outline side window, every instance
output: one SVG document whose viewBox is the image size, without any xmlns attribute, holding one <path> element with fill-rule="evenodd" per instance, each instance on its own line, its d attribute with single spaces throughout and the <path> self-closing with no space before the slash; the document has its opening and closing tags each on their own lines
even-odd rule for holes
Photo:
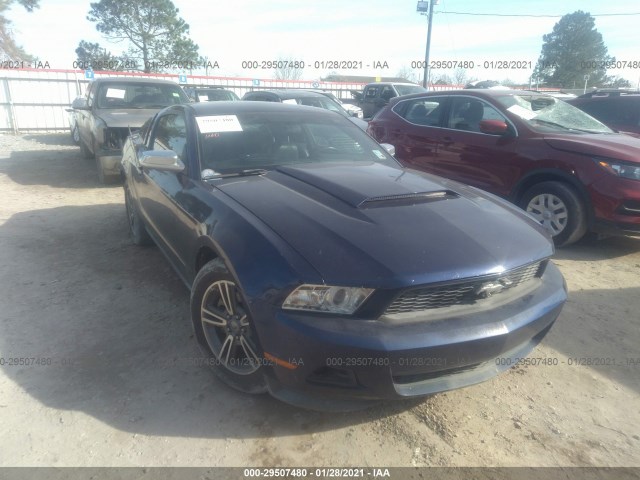
<svg viewBox="0 0 640 480">
<path fill-rule="evenodd" d="M 184 117 L 180 114 L 168 114 L 159 118 L 154 131 L 153 138 L 153 150 L 171 150 L 175 151 L 181 160 L 185 162 L 186 152 L 186 129 Z"/>
<path fill-rule="evenodd" d="M 396 96 L 397 96 L 392 87 L 388 85 L 387 85 L 382 88 L 382 90 L 380 96 L 383 100 L 387 101 Z"/>
<path fill-rule="evenodd" d="M 451 113 L 449 117 L 448 128 L 476 132 L 480 132 L 480 122 L 483 120 L 499 120 L 507 123 L 506 118 L 497 110 L 486 102 L 478 99 L 467 97 L 452 97 Z"/>
<path fill-rule="evenodd" d="M 87 102 L 88 107 L 92 107 L 94 99 L 95 93 L 94 83 L 92 82 L 88 85 L 86 94 Z"/>
<path fill-rule="evenodd" d="M 378 91 L 378 87 L 376 86 L 372 87 L 370 87 L 367 89 L 365 97 L 368 99 L 374 99 L 376 96 L 377 98 Z"/>
<path fill-rule="evenodd" d="M 437 127 L 441 126 L 441 118 L 445 107 L 446 97 L 428 97 L 402 102 L 402 114 L 394 106 L 394 110 L 409 122 L 419 125 Z"/>
<path fill-rule="evenodd" d="M 613 102 L 599 101 L 594 101 L 591 103 L 587 103 L 581 106 L 581 107 L 585 112 L 601 121 L 605 123 L 611 122 L 615 124 L 617 115 L 616 111 L 616 107 Z"/>
</svg>

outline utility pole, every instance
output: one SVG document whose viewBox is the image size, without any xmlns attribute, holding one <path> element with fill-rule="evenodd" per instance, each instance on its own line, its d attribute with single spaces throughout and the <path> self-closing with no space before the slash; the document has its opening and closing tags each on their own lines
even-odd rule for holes
<svg viewBox="0 0 640 480">
<path fill-rule="evenodd" d="M 433 13 L 433 9 L 434 5 L 438 3 L 438 0 L 432 0 L 430 1 L 418 1 L 417 7 L 417 11 L 421 14 L 428 16 L 428 27 L 426 48 L 425 57 L 423 80 L 423 87 L 428 90 L 429 78 L 429 71 L 430 53 L 431 39 L 432 25 Z"/>
</svg>

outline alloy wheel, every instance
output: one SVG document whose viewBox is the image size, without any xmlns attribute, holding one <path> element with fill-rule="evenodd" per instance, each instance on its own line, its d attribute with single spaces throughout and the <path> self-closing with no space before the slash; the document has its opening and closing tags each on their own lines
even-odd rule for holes
<svg viewBox="0 0 640 480">
<path fill-rule="evenodd" d="M 206 340 L 212 352 L 223 367 L 236 374 L 243 375 L 248 375 L 257 371 L 261 365 L 261 360 L 256 347 L 248 314 L 238 287 L 234 282 L 227 280 L 220 280 L 211 284 L 206 291 L 202 300 L 200 317 Z"/>
</svg>

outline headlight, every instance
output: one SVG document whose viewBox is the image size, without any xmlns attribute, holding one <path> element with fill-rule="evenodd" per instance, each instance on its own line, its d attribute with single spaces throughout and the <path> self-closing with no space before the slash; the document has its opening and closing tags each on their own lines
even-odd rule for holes
<svg viewBox="0 0 640 480">
<path fill-rule="evenodd" d="M 631 163 L 621 162 L 623 161 L 610 160 L 596 159 L 598 164 L 613 174 L 620 177 L 636 180 L 640 180 L 640 166 Z"/>
<path fill-rule="evenodd" d="M 316 285 L 301 285 L 292 292 L 283 303 L 284 309 L 324 312 L 343 314 L 352 314 L 368 297 L 374 289 L 353 287 L 343 287 Z"/>
</svg>

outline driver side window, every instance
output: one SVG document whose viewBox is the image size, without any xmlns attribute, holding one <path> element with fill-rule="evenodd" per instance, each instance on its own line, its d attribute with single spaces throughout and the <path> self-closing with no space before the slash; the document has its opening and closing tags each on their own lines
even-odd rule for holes
<svg viewBox="0 0 640 480">
<path fill-rule="evenodd" d="M 152 150 L 173 150 L 184 163 L 185 161 L 187 150 L 186 127 L 184 116 L 178 113 L 170 113 L 159 118 L 154 131 L 152 146 Z"/>
<path fill-rule="evenodd" d="M 483 120 L 499 120 L 507 123 L 506 118 L 492 106 L 485 102 L 477 98 L 467 97 L 452 97 L 451 112 L 448 124 L 448 128 L 481 133 L 480 122 Z"/>
</svg>

